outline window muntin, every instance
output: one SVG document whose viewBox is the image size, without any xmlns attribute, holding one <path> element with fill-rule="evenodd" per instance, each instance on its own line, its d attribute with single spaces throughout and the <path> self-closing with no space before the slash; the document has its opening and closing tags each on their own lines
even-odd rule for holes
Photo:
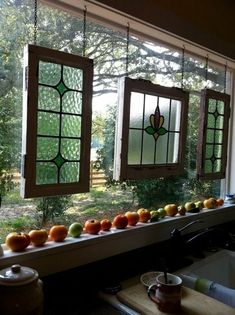
<svg viewBox="0 0 235 315">
<path fill-rule="evenodd" d="M 89 190 L 89 171 L 91 112 L 92 76 L 93 65 L 91 59 L 89 59 L 41 47 L 29 45 L 26 49 L 26 61 L 25 94 L 24 101 L 25 111 L 24 124 L 28 125 L 23 127 L 27 139 L 23 139 L 24 171 L 24 177 L 22 181 L 22 193 L 24 197 L 31 197 L 59 195 L 62 194 L 83 192 Z"/>
<path fill-rule="evenodd" d="M 154 178 L 162 176 L 174 175 L 178 175 L 183 173 L 184 158 L 186 135 L 188 104 L 188 93 L 179 89 L 163 87 L 144 80 L 134 80 L 126 77 L 122 82 L 121 93 L 119 105 L 119 116 L 117 120 L 122 120 L 122 124 L 117 125 L 116 135 L 115 170 L 114 178 L 121 180 Z"/>
<path fill-rule="evenodd" d="M 199 136 L 198 155 L 197 159 L 198 163 L 198 178 L 203 179 L 213 179 L 224 178 L 226 169 L 227 159 L 228 130 L 229 128 L 230 102 L 230 97 L 228 94 L 222 93 L 207 89 L 202 91 L 200 112 L 201 116 L 201 120 Z"/>
</svg>

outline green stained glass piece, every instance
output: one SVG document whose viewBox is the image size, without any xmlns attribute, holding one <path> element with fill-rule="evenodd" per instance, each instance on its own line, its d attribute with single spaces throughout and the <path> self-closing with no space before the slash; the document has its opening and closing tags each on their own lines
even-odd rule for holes
<svg viewBox="0 0 235 315">
<path fill-rule="evenodd" d="M 57 166 L 59 169 L 65 162 L 65 160 L 59 152 L 55 159 L 53 159 L 54 162 Z"/>
<path fill-rule="evenodd" d="M 62 115 L 62 133 L 61 131 L 62 136 L 69 137 L 80 137 L 81 135 L 81 116 L 69 115 Z"/>
<path fill-rule="evenodd" d="M 217 159 L 220 158 L 222 158 L 222 144 L 220 145 L 215 145 L 214 148 L 214 154 Z"/>
<path fill-rule="evenodd" d="M 145 127 L 145 131 L 150 135 L 153 135 L 156 131 L 156 129 L 150 126 L 149 125 L 146 129 Z"/>
<path fill-rule="evenodd" d="M 216 160 L 213 166 L 214 170 L 212 171 L 217 172 L 221 172 L 222 168 L 221 159 L 216 159 Z"/>
<path fill-rule="evenodd" d="M 58 171 L 57 173 L 57 168 L 55 164 L 50 162 L 37 162 L 36 165 L 36 184 L 39 185 L 54 184 L 58 183 L 57 177 Z"/>
<path fill-rule="evenodd" d="M 60 111 L 60 98 L 57 91 L 53 88 L 44 86 L 39 86 L 38 95 L 38 108 L 40 109 L 47 110 Z"/>
<path fill-rule="evenodd" d="M 167 133 L 167 130 L 163 127 L 159 128 L 157 131 L 158 135 L 163 135 Z"/>
<path fill-rule="evenodd" d="M 45 112 L 40 112 L 39 110 L 38 115 L 38 134 L 42 135 L 51 136 L 59 136 L 59 132 L 60 116 L 61 115 L 53 113 Z"/>
<path fill-rule="evenodd" d="M 57 155 L 58 151 L 59 143 L 58 139 L 54 138 L 46 137 L 37 137 L 37 160 L 50 160 L 54 158 Z"/>
<path fill-rule="evenodd" d="M 39 84 L 43 84 L 51 86 L 56 86 L 61 79 L 61 65 L 48 62 L 39 61 L 39 75 L 38 82 Z"/>
<path fill-rule="evenodd" d="M 60 174 L 60 183 L 67 183 L 78 182 L 80 179 L 80 163 L 78 162 L 67 162 L 61 167 Z"/>
<path fill-rule="evenodd" d="M 81 141 L 77 139 L 61 139 L 61 153 L 65 159 L 70 160 L 80 160 L 80 143 Z"/>
<path fill-rule="evenodd" d="M 223 137 L 223 131 L 221 130 L 215 130 L 215 142 L 217 143 L 221 143 L 222 145 Z"/>
<path fill-rule="evenodd" d="M 63 95 L 68 89 L 62 81 L 60 81 L 58 85 L 56 87 L 57 91 L 61 94 L 59 95 Z"/>
<path fill-rule="evenodd" d="M 215 163 L 216 159 L 214 155 L 210 158 L 212 165 Z"/>
<path fill-rule="evenodd" d="M 214 126 L 218 129 L 223 129 L 224 125 L 224 116 L 219 115 L 216 120 L 216 126 Z"/>
</svg>

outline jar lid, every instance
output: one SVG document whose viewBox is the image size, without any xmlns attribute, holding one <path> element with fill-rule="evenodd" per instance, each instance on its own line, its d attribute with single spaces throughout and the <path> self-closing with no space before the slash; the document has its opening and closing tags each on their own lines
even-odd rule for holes
<svg viewBox="0 0 235 315">
<path fill-rule="evenodd" d="M 2 269 L 0 272 L 0 285 L 13 286 L 28 284 L 38 278 L 38 272 L 35 270 L 31 268 L 22 266 L 18 264 L 15 264 L 8 268 Z"/>
</svg>

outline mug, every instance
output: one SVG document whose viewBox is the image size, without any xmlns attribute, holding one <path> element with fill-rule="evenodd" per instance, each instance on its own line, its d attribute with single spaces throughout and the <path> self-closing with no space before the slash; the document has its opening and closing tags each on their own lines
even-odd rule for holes
<svg viewBox="0 0 235 315">
<path fill-rule="evenodd" d="M 182 279 L 179 277 L 175 275 L 167 273 L 167 283 L 165 282 L 165 278 L 164 274 L 161 274 L 156 277 L 156 284 L 153 284 L 148 287 L 148 295 L 151 300 L 157 304 L 159 310 L 163 312 L 171 313 L 178 312 L 181 310 L 181 297 Z"/>
</svg>

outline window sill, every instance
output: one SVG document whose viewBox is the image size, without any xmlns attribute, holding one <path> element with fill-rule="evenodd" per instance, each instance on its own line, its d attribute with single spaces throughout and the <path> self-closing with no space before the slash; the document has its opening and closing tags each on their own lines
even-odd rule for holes
<svg viewBox="0 0 235 315">
<path fill-rule="evenodd" d="M 30 245 L 24 252 L 14 253 L 6 249 L 6 245 L 2 245 L 5 254 L 0 259 L 0 269 L 7 267 L 13 264 L 19 264 L 28 266 L 38 270 L 40 276 L 46 276 L 58 272 L 70 269 L 126 252 L 156 243 L 169 239 L 170 231 L 174 228 L 179 228 L 192 221 L 200 218 L 203 222 L 199 224 L 195 224 L 185 230 L 183 234 L 190 233 L 205 228 L 235 220 L 235 205 L 227 205 L 216 209 L 208 210 L 204 210 L 196 214 L 187 214 L 186 216 L 168 217 L 153 223 L 139 223 L 134 227 L 129 227 L 123 230 L 119 230 L 113 229 L 109 232 L 102 232 L 98 235 L 94 235 L 82 234 L 80 238 L 76 239 L 72 238 L 68 238 L 62 243 L 48 242 L 42 247 L 36 248 Z"/>
</svg>

